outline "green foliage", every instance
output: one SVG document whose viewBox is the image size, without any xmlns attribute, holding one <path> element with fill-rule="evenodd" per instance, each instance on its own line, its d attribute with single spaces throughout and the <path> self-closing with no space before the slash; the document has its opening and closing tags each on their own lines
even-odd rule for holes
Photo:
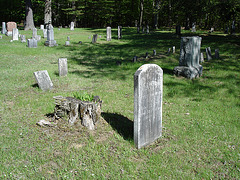
<svg viewBox="0 0 240 180">
<path fill-rule="evenodd" d="M 91 101 L 95 98 L 94 97 L 92 94 L 88 94 L 88 93 L 84 91 L 85 92 L 77 92 L 73 93 L 73 96 L 77 99 L 81 100 L 82 101 Z"/>
</svg>

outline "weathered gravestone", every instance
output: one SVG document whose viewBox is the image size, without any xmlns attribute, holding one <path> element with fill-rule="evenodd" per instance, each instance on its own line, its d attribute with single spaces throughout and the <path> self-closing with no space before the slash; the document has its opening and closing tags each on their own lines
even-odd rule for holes
<svg viewBox="0 0 240 180">
<path fill-rule="evenodd" d="M 202 52 L 200 58 L 200 63 L 204 62 L 204 56 Z"/>
<path fill-rule="evenodd" d="M 47 41 L 45 41 L 45 45 L 50 47 L 57 46 L 56 41 L 54 39 L 54 32 L 53 27 L 50 23 L 50 25 L 48 25 L 47 34 Z"/>
<path fill-rule="evenodd" d="M 107 27 L 107 41 L 111 41 L 111 27 Z"/>
<path fill-rule="evenodd" d="M 33 28 L 32 31 L 32 39 L 37 39 L 37 28 Z"/>
<path fill-rule="evenodd" d="M 71 22 L 70 26 L 70 30 L 74 30 L 74 22 Z"/>
<path fill-rule="evenodd" d="M 154 64 L 145 64 L 140 67 L 134 74 L 134 143 L 138 149 L 149 144 L 153 142 L 157 139 L 162 135 L 162 107 L 163 85 L 163 71 L 158 65 Z"/>
<path fill-rule="evenodd" d="M 206 57 L 208 61 L 211 60 L 212 60 L 211 49 L 212 48 L 208 47 L 206 49 Z"/>
<path fill-rule="evenodd" d="M 136 61 L 137 63 L 137 56 L 134 56 L 132 61 L 135 63 Z"/>
<path fill-rule="evenodd" d="M 40 25 L 40 29 L 43 30 L 44 29 L 44 25 Z"/>
<path fill-rule="evenodd" d="M 28 39 L 28 47 L 31 48 L 37 48 L 37 40 L 35 39 Z"/>
<path fill-rule="evenodd" d="M 157 55 L 156 50 L 153 50 L 153 56 L 156 56 Z"/>
<path fill-rule="evenodd" d="M 43 37 L 46 38 L 47 38 L 47 29 L 43 29 Z"/>
<path fill-rule="evenodd" d="M 150 32 L 148 24 L 146 27 L 146 33 L 149 34 Z"/>
<path fill-rule="evenodd" d="M 68 72 L 67 59 L 68 58 L 59 58 L 58 60 L 58 64 L 59 76 L 66 76 Z"/>
<path fill-rule="evenodd" d="M 175 46 L 173 46 L 172 49 L 172 53 L 175 54 Z"/>
<path fill-rule="evenodd" d="M 17 24 L 14 22 L 8 22 L 7 25 L 7 31 L 6 35 L 8 36 L 12 36 L 12 32 L 13 28 L 17 28 Z"/>
<path fill-rule="evenodd" d="M 20 39 L 21 37 L 21 42 L 24 43 L 26 42 L 26 38 L 25 35 L 21 35 Z"/>
<path fill-rule="evenodd" d="M 122 26 L 118 26 L 118 39 L 121 39 L 122 37 Z"/>
<path fill-rule="evenodd" d="M 97 40 L 98 34 L 95 34 L 94 36 L 93 34 L 92 41 L 93 44 L 97 42 Z"/>
<path fill-rule="evenodd" d="M 37 35 L 36 38 L 37 41 L 40 41 L 41 39 L 41 35 Z"/>
<path fill-rule="evenodd" d="M 196 26 L 194 22 L 192 25 L 192 32 L 196 32 Z"/>
<path fill-rule="evenodd" d="M 2 29 L 1 33 L 4 34 L 6 34 L 7 30 L 6 29 L 6 23 L 4 22 L 2 22 Z"/>
<path fill-rule="evenodd" d="M 198 77 L 202 75 L 202 67 L 199 63 L 200 55 L 201 51 L 200 53 L 201 42 L 202 38 L 197 36 L 193 37 L 182 37 L 181 40 L 180 53 L 179 66 L 175 67 L 173 71 L 174 74 L 178 76 L 183 76 L 187 78 L 192 79 Z"/>
<path fill-rule="evenodd" d="M 53 84 L 51 80 L 47 71 L 48 70 L 42 70 L 44 71 L 40 71 L 34 72 L 34 75 L 40 89 L 42 89 L 44 91 L 51 90 L 53 88 Z"/>
<path fill-rule="evenodd" d="M 66 41 L 65 44 L 65 46 L 70 46 L 70 41 Z"/>
<path fill-rule="evenodd" d="M 219 49 L 215 49 L 215 58 L 218 59 L 219 59 Z"/>
<path fill-rule="evenodd" d="M 70 41 L 70 36 L 67 36 L 67 41 Z"/>
<path fill-rule="evenodd" d="M 235 21 L 232 22 L 231 30 L 231 34 L 235 34 Z"/>
<path fill-rule="evenodd" d="M 181 35 L 181 27 L 182 26 L 178 25 L 176 27 L 176 33 L 177 35 Z"/>
<path fill-rule="evenodd" d="M 19 35 L 18 29 L 17 28 L 13 28 L 12 33 L 12 40 L 14 41 L 18 41 Z"/>
</svg>

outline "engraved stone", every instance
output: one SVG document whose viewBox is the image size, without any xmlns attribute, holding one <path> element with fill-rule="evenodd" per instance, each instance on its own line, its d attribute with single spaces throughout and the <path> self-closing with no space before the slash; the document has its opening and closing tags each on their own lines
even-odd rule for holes
<svg viewBox="0 0 240 180">
<path fill-rule="evenodd" d="M 17 28 L 13 28 L 12 33 L 13 37 L 12 35 L 12 40 L 14 41 L 18 41 L 19 35 L 18 29 Z"/>
<path fill-rule="evenodd" d="M 118 39 L 121 39 L 122 37 L 122 26 L 118 26 Z"/>
<path fill-rule="evenodd" d="M 26 38 L 25 35 L 21 35 L 20 39 L 21 37 L 21 42 L 24 43 L 26 42 Z"/>
<path fill-rule="evenodd" d="M 32 37 L 33 39 L 37 39 L 37 30 L 38 29 L 34 28 L 32 30 Z"/>
<path fill-rule="evenodd" d="M 212 60 L 211 49 L 212 48 L 208 47 L 206 49 L 206 57 L 208 61 L 211 60 Z"/>
<path fill-rule="evenodd" d="M 1 33 L 4 34 L 6 34 L 7 30 L 6 29 L 6 23 L 4 22 L 2 22 L 2 29 Z"/>
<path fill-rule="evenodd" d="M 31 48 L 37 48 L 37 40 L 35 39 L 28 39 L 28 47 Z"/>
<path fill-rule="evenodd" d="M 56 41 L 54 39 L 54 33 L 53 26 L 51 24 L 48 26 L 47 33 L 47 41 L 45 41 L 45 45 L 50 47 L 57 46 Z"/>
<path fill-rule="evenodd" d="M 74 22 L 71 22 L 70 29 L 70 30 L 74 30 Z"/>
<path fill-rule="evenodd" d="M 97 39 L 98 35 L 96 33 L 94 36 L 93 34 L 92 41 L 93 44 L 97 42 Z"/>
<path fill-rule="evenodd" d="M 59 57 L 58 62 L 59 76 L 66 76 L 68 72 L 67 59 L 68 58 L 60 58 Z"/>
<path fill-rule="evenodd" d="M 134 78 L 134 143 L 138 149 L 149 144 L 153 142 L 157 139 L 162 135 L 162 106 L 163 84 L 163 71 L 158 65 L 154 64 L 145 64 L 140 67 L 135 73 Z"/>
<path fill-rule="evenodd" d="M 44 91 L 45 91 L 49 90 L 53 88 L 53 84 L 51 80 L 47 71 L 48 70 L 42 70 L 44 71 L 40 71 L 34 72 L 34 75 L 38 84 L 39 88 L 43 90 Z"/>
<path fill-rule="evenodd" d="M 107 41 L 111 41 L 111 27 L 107 27 Z"/>
</svg>

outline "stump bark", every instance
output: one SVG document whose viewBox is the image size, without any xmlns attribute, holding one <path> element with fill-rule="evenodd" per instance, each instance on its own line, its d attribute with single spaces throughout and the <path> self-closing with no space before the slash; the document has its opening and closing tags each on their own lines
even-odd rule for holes
<svg viewBox="0 0 240 180">
<path fill-rule="evenodd" d="M 101 114 L 101 107 L 102 101 L 100 101 L 99 97 L 95 96 L 93 101 L 89 102 L 90 101 L 82 101 L 78 99 L 76 99 L 72 97 L 67 97 L 57 96 L 52 98 L 56 99 L 55 100 L 55 103 L 54 116 L 56 120 L 62 118 L 67 120 L 70 125 L 72 125 L 79 120 L 81 120 L 81 124 L 86 127 L 90 130 L 94 130 L 96 124 L 100 118 Z"/>
</svg>

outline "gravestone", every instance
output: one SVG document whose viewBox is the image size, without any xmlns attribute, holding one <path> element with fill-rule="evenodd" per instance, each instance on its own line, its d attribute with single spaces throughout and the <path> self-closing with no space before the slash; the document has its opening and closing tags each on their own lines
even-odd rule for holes
<svg viewBox="0 0 240 180">
<path fill-rule="evenodd" d="M 70 36 L 67 36 L 67 41 L 70 41 Z"/>
<path fill-rule="evenodd" d="M 145 33 L 145 26 L 143 26 L 142 29 L 142 33 Z"/>
<path fill-rule="evenodd" d="M 162 135 L 162 107 L 163 85 L 163 71 L 158 65 L 154 64 L 145 64 L 140 67 L 134 74 L 134 142 L 137 148 L 139 149 L 153 142 L 157 139 Z"/>
<path fill-rule="evenodd" d="M 28 47 L 31 48 L 37 48 L 37 40 L 35 39 L 28 39 Z"/>
<path fill-rule="evenodd" d="M 202 52 L 200 58 L 200 63 L 204 62 L 204 56 Z"/>
<path fill-rule="evenodd" d="M 21 35 L 20 39 L 21 37 L 21 43 L 25 43 L 26 42 L 26 38 L 25 35 Z"/>
<path fill-rule="evenodd" d="M 235 21 L 232 22 L 231 30 L 231 34 L 235 34 Z"/>
<path fill-rule="evenodd" d="M 48 26 L 47 33 L 47 41 L 45 41 L 45 45 L 50 47 L 57 46 L 56 41 L 54 39 L 54 33 L 53 26 L 51 24 Z"/>
<path fill-rule="evenodd" d="M 40 25 L 40 29 L 43 30 L 44 29 L 44 25 Z"/>
<path fill-rule="evenodd" d="M 18 29 L 17 28 L 13 28 L 12 33 L 12 40 L 14 41 L 18 41 L 19 35 Z"/>
<path fill-rule="evenodd" d="M 41 35 L 37 35 L 35 39 L 38 41 L 42 40 L 41 39 Z"/>
<path fill-rule="evenodd" d="M 140 33 L 140 28 L 141 27 L 137 26 L 137 33 Z"/>
<path fill-rule="evenodd" d="M 150 32 L 148 24 L 146 27 L 146 33 L 149 34 Z"/>
<path fill-rule="evenodd" d="M 215 49 L 215 58 L 218 59 L 219 59 L 219 49 Z"/>
<path fill-rule="evenodd" d="M 168 50 L 167 54 L 170 54 L 171 50 L 171 48 L 168 48 Z"/>
<path fill-rule="evenodd" d="M 6 34 L 7 30 L 6 29 L 6 23 L 4 22 L 2 22 L 2 29 L 1 33 L 4 34 Z"/>
<path fill-rule="evenodd" d="M 183 76 L 187 78 L 192 79 L 198 77 L 202 75 L 202 67 L 199 63 L 200 55 L 201 51 L 200 53 L 201 42 L 202 38 L 197 36 L 193 36 L 195 37 L 182 37 L 181 40 L 180 53 L 179 66 L 175 67 L 173 71 L 175 75 L 179 76 Z"/>
<path fill-rule="evenodd" d="M 132 61 L 135 63 L 136 61 L 137 63 L 137 56 L 134 56 Z"/>
<path fill-rule="evenodd" d="M 74 22 L 71 22 L 70 29 L 70 30 L 74 30 Z"/>
<path fill-rule="evenodd" d="M 42 89 L 44 91 L 51 90 L 53 88 L 53 84 L 51 80 L 47 71 L 48 70 L 42 70 L 44 71 L 40 71 L 34 72 L 34 75 L 40 89 Z"/>
<path fill-rule="evenodd" d="M 147 59 L 149 55 L 148 52 L 146 52 L 145 57 Z"/>
<path fill-rule="evenodd" d="M 94 36 L 93 34 L 92 41 L 93 44 L 97 42 L 97 39 L 98 35 L 96 33 Z"/>
<path fill-rule="evenodd" d="M 118 39 L 121 39 L 122 37 L 122 26 L 118 26 Z"/>
<path fill-rule="evenodd" d="M 37 28 L 33 28 L 32 31 L 32 37 L 33 39 L 37 39 Z"/>
<path fill-rule="evenodd" d="M 175 46 L 173 46 L 172 49 L 172 53 L 175 54 Z"/>
<path fill-rule="evenodd" d="M 192 32 L 196 32 L 196 26 L 194 22 L 192 25 Z"/>
<path fill-rule="evenodd" d="M 212 27 L 209 32 L 211 33 L 214 32 L 214 28 Z"/>
<path fill-rule="evenodd" d="M 176 33 L 177 35 L 181 35 L 181 27 L 182 26 L 178 25 L 176 27 Z"/>
<path fill-rule="evenodd" d="M 1 34 L 0 39 L 2 39 L 2 35 Z"/>
<path fill-rule="evenodd" d="M 65 44 L 65 46 L 70 46 L 70 41 L 66 41 Z"/>
<path fill-rule="evenodd" d="M 206 49 L 206 59 L 209 60 L 207 61 L 212 60 L 211 49 L 212 48 L 208 47 Z"/>
<path fill-rule="evenodd" d="M 111 41 L 111 27 L 107 27 L 107 41 Z"/>
<path fill-rule="evenodd" d="M 43 29 L 43 37 L 46 38 L 47 38 L 47 29 Z"/>
<path fill-rule="evenodd" d="M 156 50 L 153 50 L 153 56 L 156 56 L 157 55 Z"/>
<path fill-rule="evenodd" d="M 135 21 L 135 27 L 139 26 L 138 25 L 138 21 L 136 19 Z"/>
<path fill-rule="evenodd" d="M 17 28 L 17 24 L 14 22 L 8 22 L 7 25 L 7 31 L 6 35 L 8 36 L 12 36 L 12 32 L 13 28 Z"/>
<path fill-rule="evenodd" d="M 66 76 L 68 72 L 67 59 L 68 58 L 59 58 L 58 60 L 58 64 L 59 76 Z"/>
</svg>

